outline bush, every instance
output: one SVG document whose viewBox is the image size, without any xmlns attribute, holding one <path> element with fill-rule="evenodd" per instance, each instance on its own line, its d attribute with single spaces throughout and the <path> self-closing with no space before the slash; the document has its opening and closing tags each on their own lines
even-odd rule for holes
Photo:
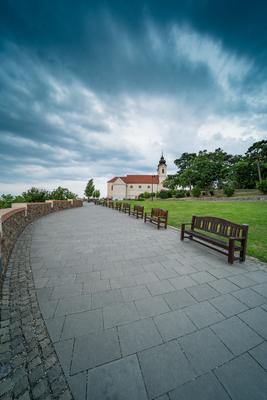
<svg viewBox="0 0 267 400">
<path fill-rule="evenodd" d="M 260 190 L 263 194 L 267 194 L 267 178 L 266 178 L 261 181 L 262 182 L 257 183 L 257 187 L 259 191 Z"/>
<path fill-rule="evenodd" d="M 144 198 L 147 199 L 151 197 L 151 193 L 148 192 L 144 192 L 143 195 Z"/>
<path fill-rule="evenodd" d="M 204 190 L 202 193 L 202 196 L 206 196 L 207 194 Z"/>
<path fill-rule="evenodd" d="M 144 199 L 144 193 L 142 193 L 138 195 L 138 199 Z"/>
<path fill-rule="evenodd" d="M 223 191 L 224 189 L 224 194 L 228 197 L 232 197 L 235 191 L 234 186 L 230 184 L 229 185 L 225 185 Z"/>
<path fill-rule="evenodd" d="M 210 195 L 210 196 L 214 196 L 214 190 L 212 189 L 209 191 Z"/>
<path fill-rule="evenodd" d="M 175 197 L 178 198 L 182 198 L 186 196 L 186 191 L 184 190 L 177 190 L 175 193 Z"/>
<path fill-rule="evenodd" d="M 186 191 L 186 197 L 190 197 L 191 195 L 190 191 Z"/>
<path fill-rule="evenodd" d="M 201 193 L 201 189 L 197 186 L 194 186 L 196 187 L 193 187 L 192 191 L 192 195 L 195 197 L 200 197 Z"/>
<path fill-rule="evenodd" d="M 159 196 L 161 199 L 165 199 L 169 198 L 169 193 L 168 192 L 170 191 L 162 190 L 159 192 Z"/>
<path fill-rule="evenodd" d="M 146 200 L 142 197 L 138 197 L 137 201 L 144 201 Z"/>
</svg>

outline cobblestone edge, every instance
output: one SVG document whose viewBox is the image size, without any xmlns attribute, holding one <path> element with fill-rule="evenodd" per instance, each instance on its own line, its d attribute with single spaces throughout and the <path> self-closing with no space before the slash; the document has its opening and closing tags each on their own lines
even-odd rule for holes
<svg viewBox="0 0 267 400">
<path fill-rule="evenodd" d="M 47 400 L 51 399 L 74 400 L 72 395 L 41 314 L 39 307 L 31 269 L 30 256 L 30 249 L 32 237 L 32 224 L 29 224 L 16 241 L 5 276 L 2 289 L 2 296 L 0 304 L 0 400 Z"/>
</svg>

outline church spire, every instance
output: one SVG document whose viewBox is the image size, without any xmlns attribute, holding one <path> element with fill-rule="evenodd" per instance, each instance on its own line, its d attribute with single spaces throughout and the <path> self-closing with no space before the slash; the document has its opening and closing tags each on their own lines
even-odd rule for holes
<svg viewBox="0 0 267 400">
<path fill-rule="evenodd" d="M 160 165 L 165 165 L 166 167 L 166 160 L 165 160 L 163 155 L 163 151 L 162 150 L 162 154 L 158 164 L 158 168 Z"/>
</svg>

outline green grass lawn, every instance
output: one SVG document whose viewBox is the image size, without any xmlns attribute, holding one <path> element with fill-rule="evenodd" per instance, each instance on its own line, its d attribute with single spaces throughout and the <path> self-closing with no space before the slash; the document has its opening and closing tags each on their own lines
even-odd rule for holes
<svg viewBox="0 0 267 400">
<path fill-rule="evenodd" d="M 193 200 L 188 201 L 182 200 L 154 200 L 153 202 L 150 200 L 146 200 L 142 202 L 136 201 L 131 201 L 129 202 L 139 204 L 145 206 L 145 210 L 149 210 L 153 207 L 158 207 L 166 209 L 169 211 L 169 224 L 175 227 L 180 227 L 181 223 L 191 221 L 192 215 L 213 216 L 221 217 L 237 223 L 249 224 L 248 254 L 266 262 L 267 262 L 267 202 L 261 201 L 250 202 L 240 201 L 233 201 L 233 202 Z"/>
</svg>

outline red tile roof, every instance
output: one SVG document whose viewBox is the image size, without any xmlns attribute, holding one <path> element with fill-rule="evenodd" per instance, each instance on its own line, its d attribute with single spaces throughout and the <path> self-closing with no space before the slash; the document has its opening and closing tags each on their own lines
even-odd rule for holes
<svg viewBox="0 0 267 400">
<path fill-rule="evenodd" d="M 109 179 L 108 183 L 112 183 L 116 181 L 119 178 L 123 180 L 126 184 L 159 184 L 159 176 L 157 175 L 128 175 L 124 177 L 113 177 L 110 181 Z"/>
</svg>

